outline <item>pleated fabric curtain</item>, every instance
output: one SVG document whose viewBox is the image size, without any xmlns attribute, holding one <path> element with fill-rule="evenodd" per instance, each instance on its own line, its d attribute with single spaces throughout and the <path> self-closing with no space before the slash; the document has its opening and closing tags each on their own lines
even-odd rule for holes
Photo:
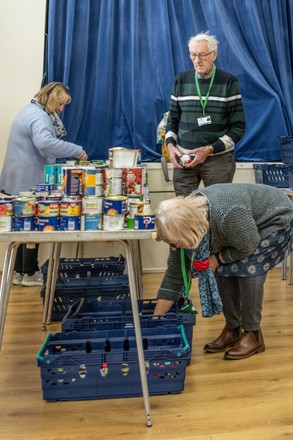
<svg viewBox="0 0 293 440">
<path fill-rule="evenodd" d="M 168 109 L 172 85 L 175 75 L 181 71 L 193 68 L 188 56 L 187 42 L 191 35 L 208 30 L 220 40 L 217 67 L 229 71 L 239 79 L 248 127 L 245 136 L 236 147 L 236 157 L 238 161 L 271 161 L 280 160 L 280 152 L 277 137 L 293 134 L 293 89 L 292 85 L 293 23 L 293 0 L 48 0 L 48 53 L 46 82 L 61 81 L 70 86 L 73 101 L 64 111 L 63 118 L 70 140 L 83 145 L 88 152 L 91 159 L 107 159 L 109 147 L 141 148 L 143 161 L 159 161 L 161 156 L 160 148 L 157 144 L 157 125 Z"/>
</svg>

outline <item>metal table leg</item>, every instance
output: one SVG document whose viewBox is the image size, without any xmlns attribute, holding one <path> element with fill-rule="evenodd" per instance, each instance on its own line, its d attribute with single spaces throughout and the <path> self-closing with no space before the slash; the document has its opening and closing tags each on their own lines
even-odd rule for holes
<svg viewBox="0 0 293 440">
<path fill-rule="evenodd" d="M 291 252 L 289 258 L 289 280 L 288 284 L 291 285 L 293 284 L 293 252 Z"/>
<path fill-rule="evenodd" d="M 282 271 L 281 280 L 286 280 L 286 276 L 287 262 L 287 258 L 285 258 L 282 263 Z"/>
<path fill-rule="evenodd" d="M 139 315 L 137 300 L 136 284 L 135 269 L 135 265 L 133 259 L 133 255 L 130 243 L 124 239 L 122 242 L 124 244 L 126 252 L 126 260 L 128 269 L 128 273 L 130 290 L 131 301 L 135 332 L 138 355 L 139 364 L 142 390 L 144 401 L 145 410 L 146 418 L 146 426 L 152 426 L 152 422 L 150 406 L 149 397 L 148 385 L 146 375 L 144 357 L 140 322 Z"/>
<path fill-rule="evenodd" d="M 142 283 L 142 268 L 141 257 L 140 246 L 138 241 L 133 241 L 129 243 L 133 257 L 133 259 L 135 262 L 135 275 L 137 294 L 137 298 L 142 299 L 143 288 Z"/>
<path fill-rule="evenodd" d="M 2 275 L 0 289 L 0 351 L 1 353 L 2 342 L 6 317 L 8 304 L 10 289 L 16 256 L 17 249 L 21 243 L 12 242 L 8 246 L 6 250 L 5 255 Z"/>
<path fill-rule="evenodd" d="M 47 324 L 48 326 L 51 322 L 51 318 L 53 305 L 56 286 L 57 279 L 58 275 L 59 263 L 62 245 L 62 243 L 55 243 L 53 254 L 53 261 L 52 276 L 50 281 L 49 298 L 47 317 Z"/>
<path fill-rule="evenodd" d="M 48 263 L 48 268 L 46 284 L 44 301 L 43 312 L 42 326 L 42 330 L 46 330 L 47 326 L 48 307 L 49 307 L 50 292 L 52 277 L 53 266 L 55 247 L 56 243 L 52 243 L 51 247 L 51 251 Z"/>
</svg>

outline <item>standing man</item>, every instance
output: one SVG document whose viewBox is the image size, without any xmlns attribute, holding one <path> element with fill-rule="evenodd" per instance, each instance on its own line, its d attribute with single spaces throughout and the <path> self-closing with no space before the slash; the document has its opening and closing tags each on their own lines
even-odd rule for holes
<svg viewBox="0 0 293 440">
<path fill-rule="evenodd" d="M 183 72 L 176 76 L 173 86 L 170 105 L 170 110 L 166 132 L 166 143 L 168 147 L 169 156 L 174 168 L 173 182 L 176 196 L 181 195 L 186 196 L 199 187 L 201 180 L 205 186 L 217 183 L 231 183 L 235 172 L 234 146 L 243 136 L 245 132 L 245 119 L 239 85 L 237 79 L 227 72 L 217 69 L 214 63 L 217 57 L 218 40 L 207 32 L 191 37 L 188 43 L 189 53 L 194 69 Z"/>
</svg>

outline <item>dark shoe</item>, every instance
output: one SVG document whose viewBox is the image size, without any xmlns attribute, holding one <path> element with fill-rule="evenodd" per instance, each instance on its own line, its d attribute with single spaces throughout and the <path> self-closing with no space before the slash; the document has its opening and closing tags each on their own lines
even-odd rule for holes
<svg viewBox="0 0 293 440">
<path fill-rule="evenodd" d="M 208 352 L 209 353 L 215 353 L 223 351 L 230 347 L 234 344 L 239 340 L 239 329 L 228 329 L 226 325 L 218 338 L 211 342 L 206 344 L 204 347 L 204 351 Z"/>
<path fill-rule="evenodd" d="M 244 331 L 241 336 L 238 342 L 234 344 L 231 348 L 226 351 L 224 355 L 224 359 L 235 360 L 239 360 L 247 358 L 255 354 L 265 351 L 265 346 L 261 330 L 259 330 L 259 340 L 257 340 L 255 334 L 250 331 Z"/>
</svg>

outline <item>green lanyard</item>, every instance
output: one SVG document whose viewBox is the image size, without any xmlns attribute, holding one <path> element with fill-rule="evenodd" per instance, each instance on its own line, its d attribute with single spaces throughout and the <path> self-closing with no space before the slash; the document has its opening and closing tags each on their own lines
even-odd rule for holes
<svg viewBox="0 0 293 440">
<path fill-rule="evenodd" d="M 192 280 L 191 272 L 191 267 L 190 269 L 189 276 L 187 279 L 187 275 L 185 261 L 185 253 L 183 248 L 180 248 L 180 253 L 181 267 L 184 284 L 185 294 L 185 298 L 188 299 Z M 192 264 L 194 257 L 195 251 L 192 255 L 191 262 L 191 266 L 192 268 Z"/>
<path fill-rule="evenodd" d="M 212 75 L 211 78 L 207 94 L 205 100 L 202 99 L 202 97 L 197 76 L 195 72 L 195 82 L 197 91 L 200 101 L 203 111 L 203 116 L 205 116 L 205 110 L 208 100 L 211 89 L 213 85 L 215 75 L 216 71 L 216 67 L 215 67 Z"/>
</svg>

